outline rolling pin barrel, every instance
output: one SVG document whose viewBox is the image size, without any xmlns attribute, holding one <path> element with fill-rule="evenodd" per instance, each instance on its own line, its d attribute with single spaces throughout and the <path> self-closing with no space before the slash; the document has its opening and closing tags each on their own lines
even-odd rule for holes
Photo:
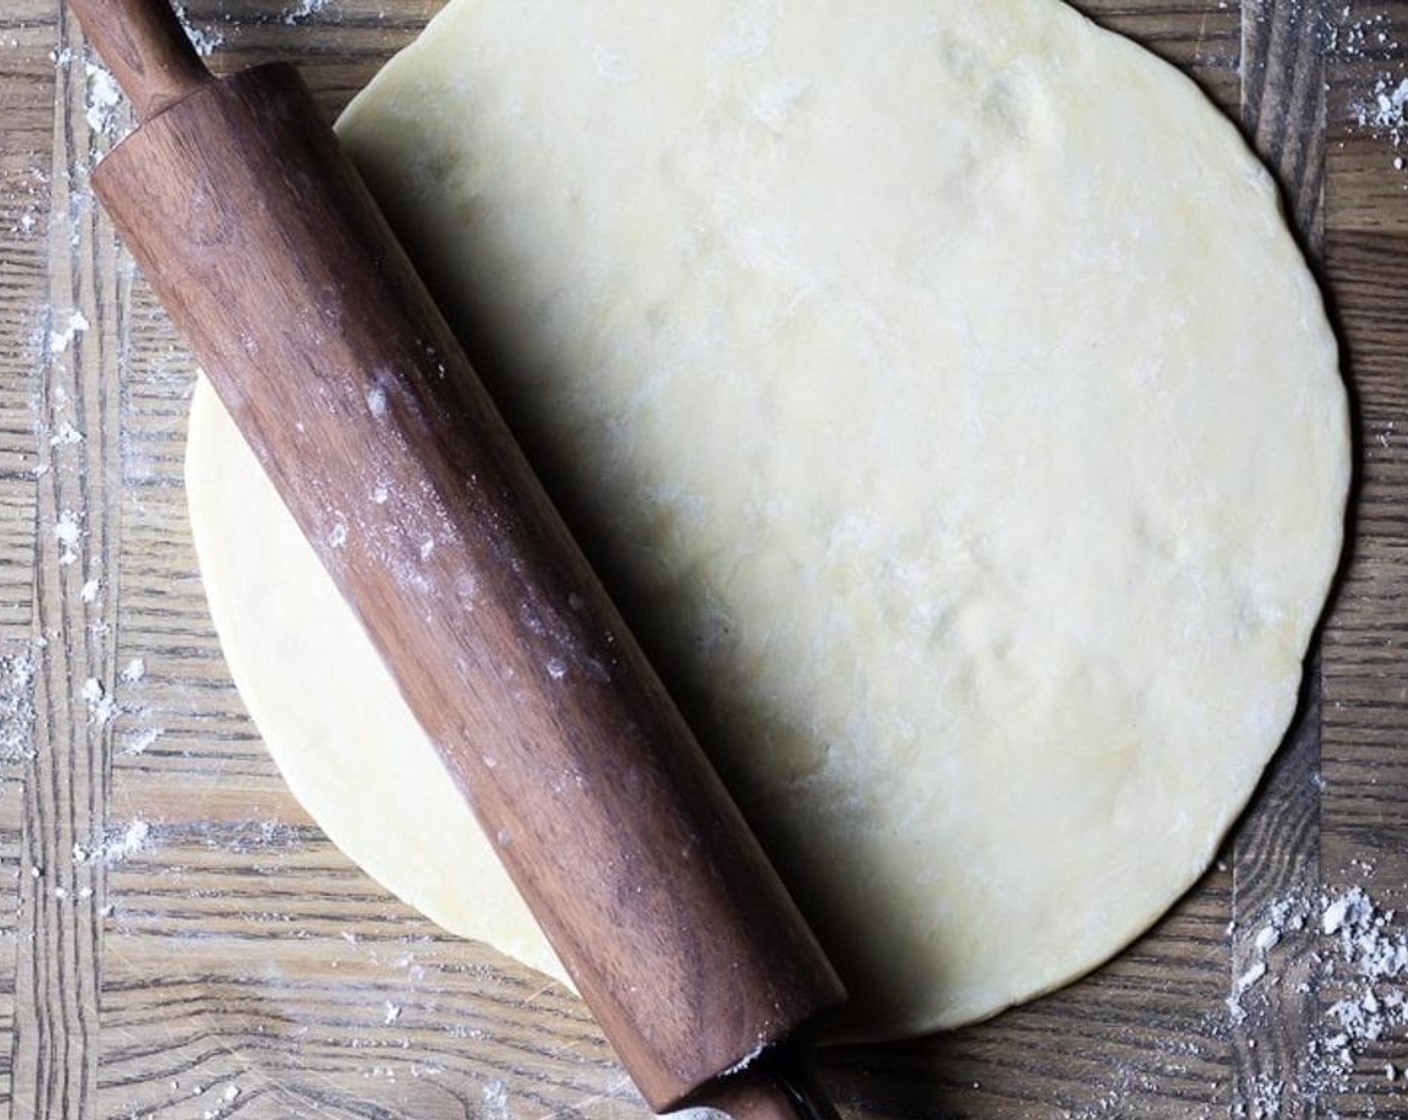
<svg viewBox="0 0 1408 1120">
<path fill-rule="evenodd" d="M 217 82 L 191 74 L 178 49 L 150 67 L 131 51 L 122 65 L 148 108 L 146 123 L 109 155 L 93 176 L 97 193 L 303 530 L 364 626 L 574 980 L 648 1101 L 657 1110 L 710 1101 L 757 1120 L 827 1113 L 795 1068 L 820 1020 L 845 998 L 840 983 L 789 896 L 586 562 L 297 74 L 283 65 L 258 68 Z M 105 43 L 121 37 L 104 23 Z"/>
</svg>

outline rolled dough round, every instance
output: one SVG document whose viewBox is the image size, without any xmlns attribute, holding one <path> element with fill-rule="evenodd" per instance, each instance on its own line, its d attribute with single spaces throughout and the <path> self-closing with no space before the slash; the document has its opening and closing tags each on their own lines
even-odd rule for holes
<svg viewBox="0 0 1408 1120">
<path fill-rule="evenodd" d="M 1105 960 L 1148 926 L 1202 873 L 1293 716 L 1303 657 L 1339 556 L 1350 459 L 1345 397 L 1319 293 L 1283 224 L 1270 178 L 1195 86 L 1159 60 L 1051 0 L 845 0 L 794 6 L 775 1 L 457 0 L 349 108 L 340 131 L 498 398 L 849 983 L 862 1032 L 888 1036 L 962 1024 L 1057 986 Z M 212 611 L 239 688 L 292 788 L 339 846 L 395 892 L 447 927 L 562 975 L 383 670 L 211 393 L 198 391 L 187 463 L 191 511 Z"/>
</svg>

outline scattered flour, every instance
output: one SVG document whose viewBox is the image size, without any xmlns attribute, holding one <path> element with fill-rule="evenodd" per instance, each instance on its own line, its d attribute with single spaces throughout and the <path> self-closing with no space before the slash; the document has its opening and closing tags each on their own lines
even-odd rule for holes
<svg viewBox="0 0 1408 1120">
<path fill-rule="evenodd" d="M 1408 77 L 1401 60 L 1401 44 L 1392 22 L 1384 12 L 1356 19 L 1353 8 L 1347 5 L 1339 9 L 1336 23 L 1332 24 L 1327 46 L 1332 54 L 1340 60 L 1366 62 L 1397 54 L 1399 62 L 1373 74 L 1366 89 L 1351 98 L 1349 105 L 1350 121 L 1358 130 L 1387 143 L 1395 153 L 1391 160 L 1392 169 L 1402 172 L 1408 164 L 1397 150 L 1408 146 Z"/>
<path fill-rule="evenodd" d="M 63 328 L 52 330 L 49 336 L 48 349 L 51 354 L 61 354 L 68 350 L 78 336 L 90 329 L 90 323 L 81 311 L 75 309 L 70 314 L 68 321 Z"/>
<path fill-rule="evenodd" d="M 1307 1055 L 1308 1083 L 1293 1088 L 1307 1102 L 1316 1104 L 1314 1115 L 1333 1120 L 1337 1116 L 1325 1098 L 1351 1091 L 1354 1075 L 1385 1068 L 1384 1045 L 1408 1050 L 1408 994 L 1402 982 L 1408 977 L 1408 927 L 1397 920 L 1396 912 L 1382 908 L 1360 885 L 1278 900 L 1270 909 L 1266 949 L 1255 967 L 1257 983 L 1265 976 L 1278 983 L 1287 978 L 1279 967 L 1287 963 L 1268 955 L 1287 933 L 1313 928 L 1318 944 L 1310 959 L 1313 973 L 1300 989 L 1319 993 L 1320 1020 L 1313 1022 Z M 1248 1120 L 1271 1120 L 1280 1115 L 1287 1086 L 1279 1083 L 1256 1087 Z M 1234 983 L 1234 997 L 1228 1001 L 1234 1027 L 1248 1018 L 1239 998 L 1250 986 L 1243 976 Z"/>
<path fill-rule="evenodd" d="M 209 25 L 198 27 L 192 24 L 187 16 L 185 5 L 175 3 L 174 10 L 197 54 L 203 57 L 210 57 L 224 42 L 224 33 L 217 28 Z"/>
<path fill-rule="evenodd" d="M 59 565 L 66 566 L 72 564 L 78 559 L 76 548 L 83 535 L 80 515 L 69 509 L 61 511 L 54 526 L 54 537 L 63 550 L 59 558 Z"/>
<path fill-rule="evenodd" d="M 1336 900 L 1326 907 L 1321 917 L 1321 929 L 1324 934 L 1331 935 L 1338 933 L 1343 926 L 1349 911 L 1350 903 L 1350 897 L 1347 895 Z"/>
<path fill-rule="evenodd" d="M 159 740 L 165 733 L 165 728 L 155 727 L 148 727 L 142 730 L 124 736 L 119 747 L 120 752 L 123 756 L 132 757 L 143 754 Z"/>
<path fill-rule="evenodd" d="M 484 1120 L 507 1120 L 509 1113 L 507 1089 L 503 1082 L 498 1080 L 489 1081 L 483 1088 L 482 1093 L 484 1105 L 483 1116 Z"/>
<path fill-rule="evenodd" d="M 322 12 L 329 4 L 329 0 L 299 0 L 296 4 L 286 9 L 282 14 L 283 23 L 292 26 L 303 20 Z"/>
<path fill-rule="evenodd" d="M 0 761 L 13 762 L 32 757 L 32 736 L 35 713 L 33 705 L 33 687 L 36 665 L 32 654 L 27 650 L 22 654 L 0 657 Z"/>
<path fill-rule="evenodd" d="M 1327 1011 L 1340 1032 L 1327 1041 L 1326 1051 L 1346 1069 L 1353 1069 L 1361 1044 L 1382 1040 L 1392 1032 L 1398 1036 L 1408 1024 L 1408 996 L 1399 982 L 1408 972 L 1408 931 L 1395 922 L 1394 911 L 1382 911 L 1362 889 L 1354 886 L 1328 905 L 1324 925 L 1327 934 L 1335 937 L 1335 959 L 1339 968 L 1332 968 L 1329 978 L 1340 997 Z"/>
<path fill-rule="evenodd" d="M 98 679 L 89 677 L 83 685 L 79 693 L 89 709 L 89 722 L 95 726 L 102 727 L 108 724 L 120 711 L 115 699 Z"/>
<path fill-rule="evenodd" d="M 1349 1120 L 1336 1109 L 1338 1097 L 1363 1091 L 1366 1085 L 1392 1080 L 1404 1092 L 1402 1112 L 1373 1105 L 1354 1116 L 1408 1116 L 1408 976 L 1408 920 L 1374 898 L 1365 885 L 1294 892 L 1270 901 L 1257 922 L 1250 961 L 1242 962 L 1232 978 L 1225 1013 L 1207 1015 L 1195 1031 L 1209 1046 L 1186 1038 L 1156 1044 L 1157 1051 L 1119 1064 L 1092 1102 L 1064 1113 L 1068 1120 L 1129 1120 L 1149 1114 L 1138 1100 L 1145 1092 L 1161 1099 L 1163 1077 L 1187 1078 L 1190 1060 L 1219 1060 L 1228 1042 L 1237 1039 L 1254 1052 L 1258 1036 L 1280 1035 L 1281 1000 L 1259 998 L 1284 985 L 1306 995 L 1311 1017 L 1305 1025 L 1309 1038 L 1299 1055 L 1290 1055 L 1290 1066 L 1303 1074 L 1292 1082 L 1287 1068 L 1252 1076 L 1240 1086 L 1246 1096 L 1228 1106 L 1216 1103 L 1228 1086 L 1220 1080 L 1208 1083 L 1206 1110 L 1190 1114 L 1198 1120 L 1227 1115 L 1233 1120 L 1276 1120 L 1313 1116 L 1320 1120 Z M 1360 884 L 1371 881 L 1373 868 L 1361 863 L 1354 868 Z"/>
<path fill-rule="evenodd" d="M 120 139 L 125 121 L 123 95 L 113 75 L 103 65 L 93 62 L 87 62 L 84 67 L 87 80 L 87 105 L 86 120 L 91 131 L 112 143 Z"/>
<path fill-rule="evenodd" d="M 110 836 L 103 845 L 101 851 L 101 858 L 109 865 L 120 863 L 141 851 L 148 846 L 152 829 L 148 822 L 139 818 L 131 821 L 123 832 Z"/>
<path fill-rule="evenodd" d="M 1408 140 L 1408 77 L 1399 78 L 1391 74 L 1381 74 L 1375 78 L 1371 93 L 1351 106 L 1358 127 L 1371 131 L 1373 135 L 1386 138 L 1394 148 L 1402 147 Z"/>
<path fill-rule="evenodd" d="M 1334 57 L 1346 61 L 1361 60 L 1382 52 L 1395 50 L 1398 45 L 1392 24 L 1387 14 L 1382 11 L 1366 15 L 1357 15 L 1355 7 L 1343 3 L 1326 17 L 1322 39 L 1327 52 Z"/>
<path fill-rule="evenodd" d="M 1251 964 L 1236 981 L 1235 990 L 1236 995 L 1244 993 L 1263 979 L 1267 973 L 1267 967 L 1264 961 L 1259 960 Z"/>
<path fill-rule="evenodd" d="M 69 421 L 63 421 L 49 440 L 50 446 L 54 448 L 75 445 L 84 442 L 84 436 Z"/>
</svg>

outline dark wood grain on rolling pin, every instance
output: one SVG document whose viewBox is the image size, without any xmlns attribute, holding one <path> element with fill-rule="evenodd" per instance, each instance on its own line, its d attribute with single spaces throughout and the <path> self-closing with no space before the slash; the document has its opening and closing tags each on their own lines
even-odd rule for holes
<svg viewBox="0 0 1408 1120">
<path fill-rule="evenodd" d="M 142 656 L 145 678 L 113 684 L 118 705 L 98 768 L 88 762 L 82 682 L 49 671 L 57 707 L 77 710 L 67 740 L 37 742 L 48 761 L 0 756 L 0 859 L 19 878 L 0 897 L 0 1086 L 15 1117 L 291 1116 L 636 1120 L 645 1114 L 577 1001 L 483 948 L 454 941 L 388 898 L 330 847 L 284 790 L 228 682 L 207 618 L 185 524 L 179 472 L 190 364 L 144 286 L 110 274 L 113 237 L 89 209 L 70 207 L 100 139 L 87 131 L 83 65 L 56 68 L 48 52 L 81 45 L 50 0 L 9 0 L 0 10 L 0 657 L 28 654 L 44 601 L 74 592 L 54 569 L 53 517 L 77 501 L 100 536 L 79 540 L 80 567 L 108 558 L 101 601 L 43 608 L 48 641 L 108 657 L 114 672 Z M 1272 158 L 1298 216 L 1323 176 L 1324 264 L 1359 400 L 1363 474 L 1355 562 L 1326 629 L 1321 662 L 1322 794 L 1308 780 L 1313 712 L 1235 847 L 1237 907 L 1244 920 L 1289 882 L 1360 880 L 1349 860 L 1370 855 L 1376 892 L 1404 882 L 1407 717 L 1401 644 L 1408 635 L 1408 369 L 1408 207 L 1385 146 L 1351 125 L 1348 104 L 1404 53 L 1376 46 L 1366 59 L 1330 54 L 1324 140 L 1305 130 L 1306 83 L 1282 69 L 1304 44 L 1271 46 L 1306 4 L 1095 2 L 1083 7 L 1193 73 Z M 1066 992 L 947 1039 L 834 1054 L 827 1075 L 855 1117 L 1177 1120 L 1250 1115 L 1258 1074 L 1289 1068 L 1311 1025 L 1284 1017 L 1285 1042 L 1229 1031 L 1223 1002 L 1246 947 L 1227 933 L 1234 914 L 1232 870 L 1214 871 L 1158 928 L 1119 960 Z M 188 17 L 224 37 L 216 68 L 294 57 L 328 106 L 338 108 L 439 5 L 335 0 L 313 19 L 284 24 L 285 3 L 193 0 Z M 140 848 L 91 872 L 111 913 L 34 906 L 41 887 L 22 864 L 21 831 L 65 866 L 58 821 L 94 821 L 116 839 L 137 819 L 151 826 Z M 48 304 L 76 289 L 106 356 L 51 361 L 33 341 Z M 1381 1061 L 1404 1058 L 1389 1047 L 1367 1056 L 1349 1094 L 1321 1100 L 1318 1115 L 1403 1116 L 1403 1096 L 1382 1078 Z M 85 443 L 51 449 L 30 405 L 55 368 L 81 399 Z M 1353 4 L 1350 22 L 1384 14 L 1404 38 L 1408 3 Z M 122 485 L 86 489 L 79 473 L 116 471 Z M 34 686 L 3 686 L 0 702 L 39 700 Z M 36 457 L 54 461 L 63 479 L 34 478 Z M 1279 1053 L 1249 1065 L 1246 1041 Z M 69 1003 L 80 991 L 97 992 L 97 1007 Z M 121 362 L 122 393 L 103 385 Z"/>
</svg>

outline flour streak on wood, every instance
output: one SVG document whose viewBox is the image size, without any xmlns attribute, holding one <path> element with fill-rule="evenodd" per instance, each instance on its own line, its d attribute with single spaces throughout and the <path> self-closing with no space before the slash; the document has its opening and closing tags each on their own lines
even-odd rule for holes
<svg viewBox="0 0 1408 1120">
<path fill-rule="evenodd" d="M 7 0 L 0 8 L 0 660 L 33 659 L 34 681 L 0 680 L 0 875 L 0 976 L 0 1087 L 14 1117 L 377 1117 L 624 1120 L 645 1114 L 577 1001 L 482 947 L 455 942 L 387 896 L 336 853 L 287 794 L 237 700 L 211 632 L 185 524 L 180 473 L 191 364 L 144 285 L 127 275 L 104 223 L 79 206 L 89 153 L 82 58 L 58 67 L 48 54 L 63 47 L 56 0 Z M 1375 19 L 1408 36 L 1406 0 L 1263 2 L 1089 0 L 1082 8 L 1189 71 L 1271 158 L 1307 247 L 1323 258 L 1357 393 L 1362 446 L 1356 556 L 1328 624 L 1301 721 L 1236 841 L 1227 870 L 1213 870 L 1163 923 L 1110 965 L 1065 991 L 968 1031 L 903 1045 L 834 1050 L 824 1076 L 854 1116 L 992 1120 L 1252 1120 L 1268 1101 L 1286 1117 L 1318 1114 L 1297 1087 L 1311 1038 L 1325 1027 L 1325 992 L 1305 991 L 1315 934 L 1296 930 L 1273 953 L 1276 974 L 1245 992 L 1246 1022 L 1234 1026 L 1222 1001 L 1256 958 L 1260 918 L 1278 898 L 1358 880 L 1391 905 L 1408 881 L 1408 706 L 1401 646 L 1408 632 L 1408 179 L 1391 173 L 1392 150 L 1353 122 L 1352 104 L 1405 60 L 1401 46 L 1373 41 L 1349 55 L 1345 28 Z M 298 0 L 191 0 L 187 17 L 223 42 L 213 61 L 224 70 L 280 57 L 299 61 L 327 106 L 338 109 L 439 6 L 432 0 L 335 0 L 303 17 Z M 1318 1116 L 1408 1115 L 1381 1067 L 1406 1056 L 1388 1042 L 1364 1048 L 1346 1091 L 1323 1094 Z M 76 308 L 90 323 L 61 354 L 49 353 L 48 331 Z M 82 689 L 91 676 L 119 706 L 106 728 L 94 724 Z M 7 748 L 29 709 L 37 710 L 33 759 Z M 56 531 L 63 511 L 84 512 L 70 565 Z M 72 846 L 108 841 L 100 858 L 76 862 Z M 1326 55 L 1320 23 L 1340 28 L 1340 48 Z M 67 421 L 83 442 L 48 442 Z M 125 682 L 121 672 L 140 657 L 144 673 Z M 55 469 L 36 479 L 38 454 Z"/>
</svg>

